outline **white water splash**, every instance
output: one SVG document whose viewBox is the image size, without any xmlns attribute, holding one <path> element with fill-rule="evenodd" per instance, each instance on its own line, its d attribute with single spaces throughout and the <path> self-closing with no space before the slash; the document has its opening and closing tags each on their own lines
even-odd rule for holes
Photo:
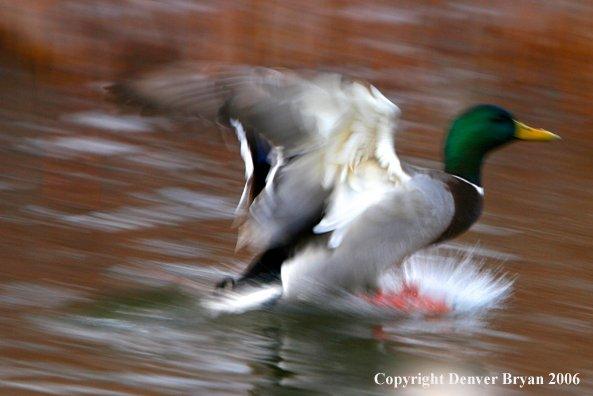
<svg viewBox="0 0 593 396">
<path fill-rule="evenodd" d="M 381 286 L 385 292 L 395 292 L 405 285 L 412 285 L 417 287 L 420 295 L 443 300 L 453 313 L 470 313 L 499 307 L 509 295 L 512 288 L 513 281 L 499 269 L 493 270 L 486 267 L 486 260 L 479 252 L 479 248 L 475 247 L 463 253 L 455 252 L 446 252 L 440 249 L 429 250 L 417 253 L 404 262 L 400 271 L 395 271 L 381 278 Z"/>
</svg>

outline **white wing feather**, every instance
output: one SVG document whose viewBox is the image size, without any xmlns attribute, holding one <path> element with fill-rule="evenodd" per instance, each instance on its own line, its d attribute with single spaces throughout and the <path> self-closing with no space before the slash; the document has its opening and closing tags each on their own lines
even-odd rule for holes
<svg viewBox="0 0 593 396">
<path fill-rule="evenodd" d="M 312 120 L 318 134 L 324 141 L 324 169 L 323 186 L 332 191 L 328 201 L 324 217 L 314 229 L 316 233 L 332 232 L 328 245 L 331 249 L 339 246 L 351 223 L 366 210 L 384 198 L 385 194 L 396 188 L 410 178 L 403 170 L 395 151 L 394 137 L 401 110 L 374 87 L 356 81 L 344 83 L 339 76 L 312 82 L 314 89 L 306 90 L 301 98 L 302 102 L 298 104 L 304 119 Z"/>
</svg>

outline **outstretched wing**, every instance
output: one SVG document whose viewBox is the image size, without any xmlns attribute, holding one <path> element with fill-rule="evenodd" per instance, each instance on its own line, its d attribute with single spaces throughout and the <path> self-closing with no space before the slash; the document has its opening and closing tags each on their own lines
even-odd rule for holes
<svg viewBox="0 0 593 396">
<path fill-rule="evenodd" d="M 365 143 L 382 143 L 367 141 L 373 138 L 391 143 L 391 151 L 384 145 L 374 154 L 387 165 L 394 157 L 392 136 L 399 116 L 399 109 L 375 88 L 366 82 L 350 79 L 336 73 L 297 72 L 239 65 L 215 64 L 194 65 L 177 65 L 140 75 L 107 88 L 124 101 L 175 114 L 222 121 L 226 124 L 232 119 L 238 120 L 246 130 L 252 130 L 268 139 L 275 146 L 283 148 L 286 157 L 308 151 L 331 142 L 341 132 L 349 132 L 348 147 L 343 147 L 353 162 L 364 153 L 359 150 Z M 369 127 L 373 133 L 369 134 Z"/>
<path fill-rule="evenodd" d="M 299 112 L 295 101 L 307 84 L 306 80 L 292 72 L 282 72 L 271 69 L 236 65 L 216 64 L 194 65 L 175 65 L 140 75 L 128 80 L 120 82 L 108 88 L 113 93 L 121 100 L 152 110 L 163 111 L 172 115 L 196 117 L 221 122 L 228 126 L 231 120 L 238 120 L 245 130 L 255 131 L 266 138 L 275 146 L 284 147 L 287 154 L 295 154 L 300 150 L 310 147 L 315 131 Z"/>
<path fill-rule="evenodd" d="M 263 247 L 274 246 L 303 232 L 302 227 L 310 227 L 310 223 L 328 209 L 327 217 L 315 231 L 321 233 L 329 232 L 341 227 L 341 234 L 345 233 L 345 226 L 363 211 L 365 205 L 372 205 L 375 200 L 366 198 L 361 200 L 363 206 L 352 210 L 351 205 L 340 205 L 347 184 L 347 194 L 356 195 L 358 181 L 372 169 L 378 168 L 378 184 L 399 183 L 408 177 L 402 170 L 394 148 L 393 138 L 400 112 L 398 108 L 370 84 L 331 73 L 295 72 L 245 66 L 213 64 L 195 65 L 171 66 L 113 86 L 111 90 L 126 100 L 142 104 L 147 107 L 185 116 L 194 116 L 220 121 L 237 129 L 238 135 L 245 134 L 246 149 L 241 151 L 253 157 L 253 144 L 249 145 L 249 141 L 269 141 L 276 159 L 267 163 L 269 167 L 265 174 L 265 186 L 257 197 L 251 197 L 248 223 L 244 235 L 267 235 Z"/>
</svg>

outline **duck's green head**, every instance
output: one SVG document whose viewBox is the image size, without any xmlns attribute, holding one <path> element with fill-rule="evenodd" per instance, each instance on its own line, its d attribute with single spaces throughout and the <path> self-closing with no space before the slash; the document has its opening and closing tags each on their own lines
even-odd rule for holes
<svg viewBox="0 0 593 396">
<path fill-rule="evenodd" d="M 516 120 L 506 109 L 493 105 L 478 105 L 467 110 L 457 117 L 453 122 L 445 142 L 445 172 L 459 176 L 477 185 L 481 185 L 480 175 L 481 171 L 481 165 L 485 155 L 490 151 L 511 142 L 518 140 L 547 141 L 559 139 L 559 136 L 545 130 L 530 127 Z"/>
</svg>

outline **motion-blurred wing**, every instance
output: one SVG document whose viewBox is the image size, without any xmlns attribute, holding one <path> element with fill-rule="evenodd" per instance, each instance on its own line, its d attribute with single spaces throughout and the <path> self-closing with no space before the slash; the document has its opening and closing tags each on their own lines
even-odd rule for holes
<svg viewBox="0 0 593 396">
<path fill-rule="evenodd" d="M 299 110 L 298 98 L 312 85 L 293 72 L 282 72 L 270 69 L 244 66 L 208 64 L 206 65 L 177 65 L 151 72 L 114 85 L 108 89 L 124 102 L 142 105 L 146 109 L 163 111 L 174 115 L 193 116 L 215 121 L 221 121 L 227 125 L 233 120 L 240 122 L 244 130 L 261 134 L 275 146 L 284 147 L 286 154 L 293 155 L 313 145 L 316 129 Z"/>
<path fill-rule="evenodd" d="M 245 135 L 247 144 L 255 136 L 270 143 L 276 156 L 275 163 L 270 162 L 262 195 L 249 200 L 251 218 L 249 230 L 275 230 L 279 237 L 272 240 L 289 240 L 291 236 L 302 232 L 298 224 L 309 225 L 311 220 L 317 218 L 327 209 L 325 218 L 314 231 L 320 233 L 332 232 L 338 228 L 345 232 L 345 226 L 376 201 L 367 195 L 362 199 L 356 195 L 360 192 L 359 181 L 368 174 L 368 169 L 375 169 L 379 184 L 390 183 L 397 184 L 407 179 L 396 154 L 393 139 L 400 113 L 399 109 L 370 84 L 346 78 L 336 73 L 301 73 L 246 66 L 210 65 L 176 66 L 143 75 L 136 79 L 116 85 L 110 89 L 124 99 L 175 114 L 194 116 L 221 121 L 237 130 L 239 138 Z M 286 162 L 303 156 L 311 157 L 306 167 L 292 165 L 283 171 Z M 310 195 L 323 198 L 325 202 L 311 202 L 302 200 Z M 296 194 L 280 184 L 297 189 L 309 189 Z M 359 201 L 363 204 L 353 211 L 350 203 Z M 252 165 L 249 158 L 244 155 L 248 172 Z M 312 208 L 300 208 L 304 201 Z M 253 182 L 247 171 L 248 185 Z M 297 178 L 308 181 L 296 183 Z M 243 154 L 249 151 L 244 147 Z"/>
<path fill-rule="evenodd" d="M 265 68 L 236 65 L 207 64 L 203 65 L 177 65 L 151 72 L 108 88 L 124 101 L 140 104 L 147 108 L 166 111 L 171 113 L 222 121 L 228 124 L 231 119 L 239 121 L 245 129 L 262 135 L 275 146 L 282 147 L 286 156 L 307 152 L 331 142 L 337 143 L 351 162 L 361 158 L 363 145 L 376 146 L 377 139 L 389 140 L 393 151 L 392 135 L 399 115 L 399 109 L 372 86 L 367 83 L 348 79 L 336 73 L 293 72 Z M 382 149 L 375 153 L 386 163 L 393 159 L 394 154 Z M 342 142 L 335 142 L 337 135 L 345 131 Z"/>
</svg>

